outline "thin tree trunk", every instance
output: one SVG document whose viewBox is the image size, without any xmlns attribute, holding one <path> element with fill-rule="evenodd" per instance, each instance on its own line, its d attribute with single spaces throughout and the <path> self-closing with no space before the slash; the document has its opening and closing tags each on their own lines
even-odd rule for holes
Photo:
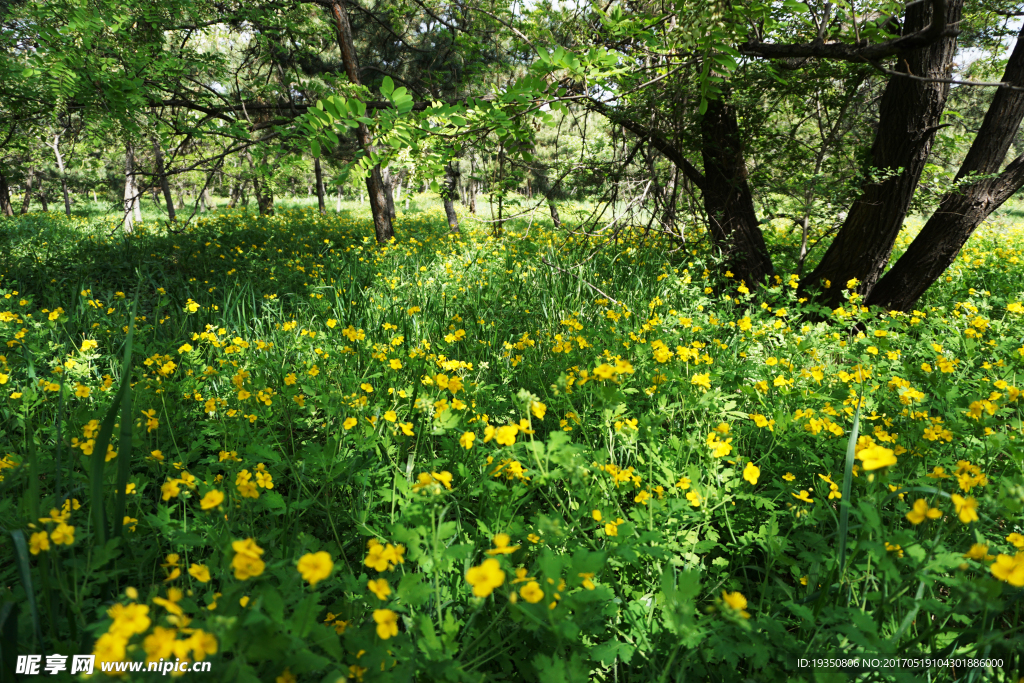
<svg viewBox="0 0 1024 683">
<path fill-rule="evenodd" d="M 155 168 L 160 184 L 167 210 L 169 221 L 176 222 L 176 217 L 174 205 L 164 163 L 164 159 L 161 147 L 158 141 L 154 140 L 153 145 L 155 157 Z"/>
<path fill-rule="evenodd" d="M 454 201 L 456 190 L 457 175 L 450 162 L 445 169 L 445 186 L 442 192 L 442 199 L 448 225 L 451 232 L 459 232 L 459 224 L 454 205 Z"/>
<path fill-rule="evenodd" d="M 366 181 L 374 224 L 377 243 L 385 243 L 395 238 L 387 197 L 388 191 L 384 185 L 380 165 L 375 165 Z M 336 32 L 343 63 L 349 80 L 354 85 L 360 85 L 359 71 L 351 29 L 343 0 L 334 0 L 331 7 L 332 15 L 335 21 Z M 365 155 L 371 155 L 374 150 L 371 133 L 365 124 L 360 123 L 357 129 L 357 137 Z"/>
<path fill-rule="evenodd" d="M 0 214 L 10 217 L 14 215 L 13 209 L 11 201 L 9 188 L 7 180 L 0 168 Z"/>
<path fill-rule="evenodd" d="M 53 144 L 47 144 L 54 152 L 58 168 L 65 208 L 66 215 L 70 218 L 71 212 L 71 205 L 64 164 L 62 156 L 59 149 L 60 134 L 54 136 Z"/>
<path fill-rule="evenodd" d="M 123 206 L 124 210 L 123 225 L 123 229 L 126 234 L 132 232 L 133 227 L 134 205 L 134 161 L 131 146 L 126 146 L 125 165 L 125 183 L 123 197 Z"/>
<path fill-rule="evenodd" d="M 35 179 L 35 169 L 29 169 L 26 181 L 26 189 L 20 213 L 23 215 L 28 212 L 30 205 L 34 179 Z"/>
<path fill-rule="evenodd" d="M 39 182 L 39 187 L 37 193 L 41 204 L 43 212 L 46 213 L 49 211 L 48 204 L 48 200 L 47 191 L 43 183 L 43 179 L 44 178 L 40 177 Z"/>
<path fill-rule="evenodd" d="M 1014 160 L 996 177 L 957 187 L 945 194 L 936 210 L 907 250 L 869 293 L 867 303 L 880 305 L 890 310 L 910 311 L 923 293 L 948 269 L 969 237 L 986 218 L 1024 185 L 1024 155 Z M 1024 92 L 1004 88 L 996 91 L 979 131 L 958 172 L 955 183 L 974 175 L 989 175 L 997 173 L 1024 117 Z M 1024 87 L 1024 26 L 1022 28 L 1001 80 L 1017 87 Z"/>
<path fill-rule="evenodd" d="M 869 293 L 882 275 L 916 190 L 938 130 L 950 87 L 948 82 L 924 81 L 895 75 L 890 77 L 880 103 L 878 125 L 872 149 L 872 170 L 889 176 L 879 181 L 868 181 L 850 209 L 843 226 L 814 270 L 801 281 L 800 290 L 805 296 L 811 287 L 820 288 L 819 302 L 831 308 L 841 304 L 846 283 L 853 278 L 859 279 L 858 292 Z M 944 37 L 924 48 L 899 56 L 897 70 L 917 77 L 947 79 L 956 47 L 956 35 Z M 908 6 L 903 31 L 905 35 L 930 25 L 932 4 L 918 3 Z M 954 26 L 960 21 L 964 0 L 949 0 L 946 21 Z"/>
<path fill-rule="evenodd" d="M 702 147 L 705 181 L 702 189 L 705 208 L 713 241 L 724 253 L 730 270 L 734 272 L 736 279 L 752 287 L 762 284 L 774 271 L 758 222 L 747 178 L 747 174 L 735 111 L 733 107 L 720 101 L 711 101 L 701 121 Z"/>
<path fill-rule="evenodd" d="M 318 201 L 318 210 L 321 215 L 326 213 L 325 202 L 325 197 L 320 158 L 316 157 L 314 160 L 314 165 L 316 192 Z"/>
<path fill-rule="evenodd" d="M 549 210 L 554 226 L 556 229 L 561 227 L 561 223 L 560 218 L 557 207 L 554 201 L 550 197 L 547 201 Z"/>
<path fill-rule="evenodd" d="M 388 214 L 391 221 L 396 219 L 396 213 L 394 196 L 393 191 L 393 182 L 389 166 L 381 169 L 381 175 L 383 187 L 385 194 L 387 205 Z"/>
<path fill-rule="evenodd" d="M 401 197 L 403 189 L 404 184 L 405 174 L 403 173 L 396 174 L 397 178 L 397 186 L 395 187 L 395 191 L 394 198 L 396 203 L 401 201 Z"/>
</svg>

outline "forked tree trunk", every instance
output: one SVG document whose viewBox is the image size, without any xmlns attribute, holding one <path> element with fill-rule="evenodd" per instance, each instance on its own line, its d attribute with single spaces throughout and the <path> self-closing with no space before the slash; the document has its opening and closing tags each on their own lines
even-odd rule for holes
<svg viewBox="0 0 1024 683">
<path fill-rule="evenodd" d="M 725 255 L 727 265 L 734 274 L 737 281 L 742 281 L 752 288 L 762 283 L 774 270 L 758 222 L 747 178 L 747 174 L 735 111 L 733 107 L 720 101 L 711 101 L 701 121 L 702 152 L 704 167 L 703 199 L 713 242 Z"/>
<path fill-rule="evenodd" d="M 35 176 L 35 170 L 30 168 L 26 180 L 26 188 L 20 212 L 22 215 L 26 214 L 29 210 Z"/>
<path fill-rule="evenodd" d="M 320 214 L 326 214 L 325 201 L 325 197 L 320 158 L 316 157 L 314 160 L 314 164 L 316 191 L 318 202 L 318 209 Z"/>
<path fill-rule="evenodd" d="M 377 243 L 385 243 L 395 238 L 388 202 L 387 193 L 382 177 L 380 166 L 375 165 L 366 181 L 374 224 Z M 349 80 L 353 85 L 360 85 L 359 71 L 351 29 L 343 0 L 334 0 L 331 6 L 331 12 L 335 22 L 336 32 L 343 63 Z M 371 155 L 374 151 L 370 131 L 365 124 L 359 123 L 357 130 L 357 137 L 365 155 Z"/>
<path fill-rule="evenodd" d="M 831 308 L 841 304 L 846 283 L 854 277 L 860 281 L 858 292 L 869 293 L 882 275 L 916 190 L 938 128 L 951 85 L 947 82 L 927 81 L 892 75 L 880 101 L 878 125 L 872 149 L 872 168 L 875 173 L 888 174 L 886 178 L 867 182 L 851 207 L 843 226 L 814 270 L 801 282 L 800 290 L 805 296 L 812 287 L 820 290 L 818 301 Z M 896 70 L 919 77 L 947 80 L 956 47 L 956 36 L 946 36 L 927 46 L 898 57 Z M 932 3 L 913 3 L 907 8 L 903 31 L 904 35 L 930 26 Z M 956 26 L 962 15 L 963 0 L 948 0 L 946 22 Z"/>
<path fill-rule="evenodd" d="M 13 209 L 10 197 L 10 192 L 7 180 L 0 168 L 0 214 L 10 217 L 14 215 Z"/>
<path fill-rule="evenodd" d="M 980 223 L 1024 185 L 1024 155 L 1009 164 L 997 177 L 982 180 L 955 188 L 944 195 L 939 205 L 908 249 L 870 292 L 866 301 L 892 310 L 911 311 L 919 298 L 954 261 L 964 244 Z M 956 177 L 957 182 L 973 175 L 991 175 L 997 173 L 1024 117 L 1024 91 L 1003 88 L 996 92 L 977 135 Z M 1022 28 L 1001 80 L 1019 88 L 1024 86 L 1024 26 Z"/>
<path fill-rule="evenodd" d="M 174 205 L 164 163 L 162 150 L 159 141 L 154 140 L 153 144 L 155 159 L 155 168 L 160 184 L 168 215 L 169 221 L 176 222 L 176 217 Z"/>
</svg>

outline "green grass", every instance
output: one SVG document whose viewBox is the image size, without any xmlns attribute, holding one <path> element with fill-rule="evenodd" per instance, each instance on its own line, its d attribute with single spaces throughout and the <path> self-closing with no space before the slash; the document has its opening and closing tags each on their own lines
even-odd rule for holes
<svg viewBox="0 0 1024 683">
<path fill-rule="evenodd" d="M 397 243 L 377 247 L 365 207 L 350 203 L 321 218 L 307 199 L 279 208 L 274 218 L 221 209 L 174 233 L 154 219 L 125 237 L 111 214 L 72 218 L 35 214 L 0 222 L 0 475 L 2 556 L 25 538 L 29 560 L 0 563 L 0 602 L 40 606 L 18 614 L 19 653 L 94 652 L 106 659 L 208 659 L 217 680 L 621 680 L 818 680 L 797 662 L 815 654 L 982 658 L 999 664 L 955 673 L 959 680 L 1016 681 L 1022 674 L 1020 512 L 1024 507 L 1019 388 L 1022 383 L 1021 233 L 983 230 L 911 317 L 863 310 L 852 300 L 819 323 L 784 275 L 755 298 L 719 276 L 712 255 L 633 230 L 610 243 L 552 232 L 542 210 L 511 222 L 494 238 L 491 225 L 466 219 L 461 235 L 448 235 L 440 207 L 419 196 L 396 221 Z M 923 669 L 866 670 L 857 680 L 920 680 Z M 930 680 L 953 680 L 953 669 L 936 667 Z"/>
</svg>

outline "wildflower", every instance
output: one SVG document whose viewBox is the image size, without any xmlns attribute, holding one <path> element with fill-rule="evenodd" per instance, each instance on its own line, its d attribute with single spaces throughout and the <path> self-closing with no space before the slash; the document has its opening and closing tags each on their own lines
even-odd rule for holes
<svg viewBox="0 0 1024 683">
<path fill-rule="evenodd" d="M 398 634 L 398 614 L 389 609 L 378 609 L 373 611 L 373 618 L 377 625 L 376 630 L 377 634 L 382 640 L 386 640 Z"/>
<path fill-rule="evenodd" d="M 224 501 L 224 494 L 220 491 L 214 489 L 205 494 L 200 503 L 202 510 L 208 510 L 218 507 Z"/>
<path fill-rule="evenodd" d="M 1015 532 L 1010 534 L 1006 537 L 1006 540 L 1017 548 L 1020 549 L 1024 549 L 1024 537 L 1020 534 Z"/>
<path fill-rule="evenodd" d="M 481 565 L 470 568 L 466 574 L 466 580 L 473 586 L 473 594 L 478 597 L 488 597 L 494 589 L 503 585 L 505 578 L 505 572 L 501 570 L 499 562 L 492 558 L 484 561 Z"/>
<path fill-rule="evenodd" d="M 57 545 L 72 545 L 74 542 L 74 537 L 75 527 L 61 522 L 50 534 L 50 538 L 53 543 Z"/>
<path fill-rule="evenodd" d="M 325 551 L 321 551 L 316 553 L 307 553 L 297 562 L 297 568 L 304 580 L 310 583 L 311 586 L 315 586 L 318 582 L 328 577 L 333 569 L 334 564 L 329 553 Z"/>
<path fill-rule="evenodd" d="M 796 477 L 792 473 L 788 472 L 782 476 L 783 479 L 788 482 L 794 481 Z"/>
<path fill-rule="evenodd" d="M 200 564 L 193 563 L 189 568 L 188 573 L 194 578 L 201 583 L 206 583 L 210 581 L 211 576 L 207 566 Z"/>
<path fill-rule="evenodd" d="M 897 460 L 893 450 L 876 445 L 873 445 L 861 450 L 856 457 L 863 461 L 863 467 L 866 471 L 870 471 L 890 466 L 896 464 Z"/>
<path fill-rule="evenodd" d="M 533 415 L 539 420 L 543 420 L 546 412 L 546 406 L 544 403 L 537 401 L 531 401 L 530 408 Z"/>
<path fill-rule="evenodd" d="M 936 508 L 929 507 L 928 502 L 924 499 L 919 499 L 914 502 L 912 510 L 906 514 L 906 517 L 912 524 L 917 525 L 925 521 L 925 519 L 939 519 L 942 515 L 941 511 Z"/>
<path fill-rule="evenodd" d="M 347 417 L 343 423 L 343 427 L 345 430 L 349 430 L 353 427 L 358 423 L 357 419 L 354 417 Z"/>
<path fill-rule="evenodd" d="M 107 610 L 107 615 L 113 619 L 113 623 L 108 628 L 108 633 L 117 635 L 126 639 L 148 630 L 152 622 L 148 615 L 150 606 L 141 604 L 130 604 L 126 606 L 118 602 Z"/>
<path fill-rule="evenodd" d="M 136 527 L 138 520 L 127 515 L 123 517 L 123 526 L 126 526 L 130 532 L 136 531 Z"/>
<path fill-rule="evenodd" d="M 995 559 L 995 556 L 989 555 L 988 552 L 988 544 L 974 543 L 968 551 L 968 552 L 963 555 L 964 558 L 972 559 L 981 561 Z"/>
<path fill-rule="evenodd" d="M 49 550 L 50 546 L 48 535 L 46 531 L 40 531 L 30 535 L 30 553 L 37 556 L 40 552 Z"/>
<path fill-rule="evenodd" d="M 686 494 L 686 498 L 689 502 L 692 507 L 700 507 L 702 500 L 700 494 L 694 491 L 691 491 Z"/>
<path fill-rule="evenodd" d="M 1016 587 L 1024 587 L 1024 553 L 1019 552 L 1013 557 L 1003 554 L 998 555 L 995 562 L 990 567 L 990 571 L 995 578 L 1007 582 Z"/>
<path fill-rule="evenodd" d="M 472 448 L 475 438 L 475 433 L 467 431 L 460 437 L 459 442 L 462 447 L 468 450 Z"/>
<path fill-rule="evenodd" d="M 507 534 L 499 533 L 494 536 L 493 540 L 495 548 L 486 551 L 486 554 L 491 555 L 509 554 L 514 552 L 519 549 L 520 546 L 509 546 L 510 538 Z"/>
<path fill-rule="evenodd" d="M 902 547 L 897 544 L 893 545 L 886 541 L 885 546 L 887 552 L 891 552 L 895 554 L 899 558 L 904 557 L 904 553 Z"/>
<path fill-rule="evenodd" d="M 544 593 L 537 581 L 530 581 L 519 589 L 519 595 L 530 604 L 535 604 L 544 599 Z"/>
<path fill-rule="evenodd" d="M 807 503 L 813 503 L 813 499 L 809 497 L 810 493 L 806 490 L 800 490 L 799 494 L 795 493 L 790 494 L 797 498 L 797 499 Z"/>
<path fill-rule="evenodd" d="M 710 373 L 706 373 L 702 374 L 695 374 L 691 379 L 691 384 L 702 387 L 705 391 L 710 389 Z"/>
<path fill-rule="evenodd" d="M 154 431 L 159 427 L 159 419 L 157 418 L 155 409 L 143 410 L 141 414 L 147 418 L 147 433 Z"/>
<path fill-rule="evenodd" d="M 285 385 L 289 385 L 289 386 L 297 384 L 297 378 L 295 373 L 289 373 L 285 376 L 284 381 Z"/>
<path fill-rule="evenodd" d="M 743 478 L 752 485 L 756 485 L 758 479 L 760 474 L 760 469 L 751 462 L 748 462 L 743 471 Z"/>
<path fill-rule="evenodd" d="M 178 479 L 169 479 L 161 486 L 162 500 L 167 501 L 172 498 L 176 498 L 180 493 L 180 487 L 181 481 Z"/>
<path fill-rule="evenodd" d="M 744 619 L 748 619 L 752 616 L 746 611 L 747 603 L 747 599 L 739 592 L 728 593 L 723 591 L 722 596 L 722 600 L 729 608 Z"/>
<path fill-rule="evenodd" d="M 965 524 L 968 524 L 979 519 L 977 512 L 977 500 L 972 497 L 965 498 L 957 494 L 953 494 L 951 498 L 954 504 L 956 513 L 957 513 L 961 522 Z"/>
<path fill-rule="evenodd" d="M 244 540 L 233 541 L 232 548 L 236 553 L 231 564 L 235 571 L 235 578 L 239 580 L 245 580 L 262 574 L 265 568 L 265 563 L 259 558 L 265 551 L 258 546 L 253 538 L 248 538 Z"/>
<path fill-rule="evenodd" d="M 407 436 L 414 436 L 413 425 L 411 422 L 400 423 L 401 431 Z"/>
<path fill-rule="evenodd" d="M 515 442 L 517 433 L 519 432 L 519 427 L 513 424 L 500 427 L 495 430 L 495 439 L 499 445 L 512 446 Z"/>
</svg>

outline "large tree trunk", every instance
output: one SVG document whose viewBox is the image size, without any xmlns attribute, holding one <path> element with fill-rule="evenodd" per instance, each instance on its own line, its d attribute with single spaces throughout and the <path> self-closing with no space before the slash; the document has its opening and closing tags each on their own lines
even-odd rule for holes
<svg viewBox="0 0 1024 683">
<path fill-rule="evenodd" d="M 27 175 L 26 182 L 26 188 L 20 213 L 23 215 L 28 212 L 30 205 L 34 179 L 35 179 L 35 170 L 30 168 Z"/>
<path fill-rule="evenodd" d="M 866 303 L 879 305 L 891 310 L 911 311 L 919 298 L 953 262 L 964 244 L 981 222 L 1024 185 L 1024 155 L 1014 160 L 996 177 L 957 187 L 945 194 L 936 210 L 907 250 L 871 291 Z M 1024 117 L 1024 91 L 1003 88 L 996 92 L 979 131 L 956 177 L 957 182 L 973 175 L 991 175 L 997 173 Z M 1024 26 L 1022 28 L 1001 80 L 1017 87 L 1024 87 Z"/>
<path fill-rule="evenodd" d="M 735 111 L 732 106 L 720 101 L 711 101 L 701 121 L 702 149 L 704 175 L 703 198 L 713 242 L 725 255 L 727 265 L 737 279 L 752 287 L 762 284 L 774 271 L 758 222 L 747 178 L 747 174 Z"/>
<path fill-rule="evenodd" d="M 325 202 L 325 195 L 320 158 L 316 157 L 314 161 L 315 180 L 318 203 L 318 208 L 321 215 L 326 213 Z"/>
<path fill-rule="evenodd" d="M 169 221 L 176 222 L 176 215 L 172 196 L 166 172 L 162 150 L 159 141 L 154 140 L 153 145 L 155 157 L 155 168 L 160 184 L 167 210 Z"/>
<path fill-rule="evenodd" d="M 445 167 L 445 185 L 442 191 L 443 204 L 446 215 L 448 226 L 451 232 L 459 232 L 459 224 L 454 205 L 454 201 L 456 194 L 457 173 L 450 163 Z"/>
<path fill-rule="evenodd" d="M 394 239 L 394 231 L 388 204 L 387 194 L 382 177 L 380 166 L 376 164 L 366 181 L 374 224 L 377 243 L 384 243 Z M 349 81 L 354 85 L 360 85 L 359 71 L 351 29 L 343 0 L 334 0 L 331 10 L 335 22 L 339 46 Z M 357 129 L 357 137 L 365 155 L 371 155 L 373 151 L 372 137 L 367 126 L 361 122 Z"/>
<path fill-rule="evenodd" d="M 820 289 L 819 302 L 831 307 L 842 304 L 845 285 L 852 277 L 860 281 L 858 292 L 868 293 L 878 281 L 887 263 L 926 164 L 950 89 L 949 82 L 927 81 L 892 75 L 880 101 L 879 120 L 872 150 L 872 171 L 889 176 L 864 185 L 860 196 L 851 207 L 843 226 L 815 269 L 801 282 L 800 291 L 806 294 L 811 287 Z M 898 56 L 895 70 L 919 77 L 947 80 L 956 46 L 956 35 L 944 37 L 926 47 Z M 930 26 L 932 3 L 916 3 L 907 8 L 903 31 L 904 35 Z M 964 0 L 949 0 L 946 19 L 949 26 L 960 22 Z"/>
<path fill-rule="evenodd" d="M 14 215 L 13 209 L 10 197 L 10 193 L 8 183 L 3 173 L 2 169 L 0 169 L 0 214 L 10 217 Z"/>
<path fill-rule="evenodd" d="M 54 152 L 58 168 L 65 208 L 66 215 L 70 218 L 71 212 L 71 205 L 65 170 L 62 156 L 59 148 L 60 134 L 54 136 L 53 143 L 48 145 Z"/>
</svg>

